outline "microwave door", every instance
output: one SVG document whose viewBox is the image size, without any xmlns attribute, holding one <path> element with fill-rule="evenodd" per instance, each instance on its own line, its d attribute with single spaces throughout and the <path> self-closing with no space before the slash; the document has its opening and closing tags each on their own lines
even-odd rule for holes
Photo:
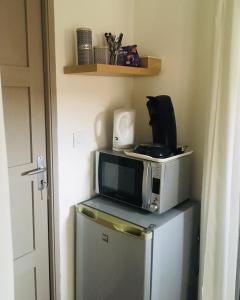
<svg viewBox="0 0 240 300">
<path fill-rule="evenodd" d="M 146 183 L 144 177 L 147 170 L 143 161 L 122 156 L 114 155 L 109 154 L 100 152 L 97 161 L 97 176 L 96 180 L 98 183 L 97 188 L 97 192 L 108 197 L 122 201 L 135 206 L 142 207 L 143 201 L 143 189 L 146 196 Z"/>
</svg>

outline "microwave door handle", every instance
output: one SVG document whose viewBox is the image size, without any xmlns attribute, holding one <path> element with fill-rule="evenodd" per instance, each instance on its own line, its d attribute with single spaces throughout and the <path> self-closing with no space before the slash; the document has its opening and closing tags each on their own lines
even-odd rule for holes
<svg viewBox="0 0 240 300">
<path fill-rule="evenodd" d="M 148 209 L 151 201 L 152 183 L 152 175 L 151 164 L 148 162 L 144 161 L 143 163 L 144 165 L 143 176 L 142 193 L 142 197 L 143 203 L 142 207 L 146 209 Z"/>
<path fill-rule="evenodd" d="M 147 188 L 147 206 L 150 207 L 152 194 L 152 169 L 151 162 L 148 166 L 148 170 L 147 181 L 148 179 Z"/>
</svg>

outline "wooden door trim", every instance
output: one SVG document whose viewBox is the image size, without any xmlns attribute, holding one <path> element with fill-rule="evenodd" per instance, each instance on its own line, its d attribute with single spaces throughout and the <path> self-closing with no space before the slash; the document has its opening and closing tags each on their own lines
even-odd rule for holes
<svg viewBox="0 0 240 300">
<path fill-rule="evenodd" d="M 49 233 L 49 258 L 50 280 L 50 292 L 51 300 L 55 300 L 60 299 L 60 261 L 59 248 L 58 219 L 59 212 L 58 201 L 58 154 L 57 147 L 57 109 L 56 86 L 56 74 L 55 51 L 54 13 L 54 0 L 42 0 L 42 16 L 43 38 L 44 74 L 45 98 L 46 133 L 48 176 L 48 211 Z"/>
</svg>

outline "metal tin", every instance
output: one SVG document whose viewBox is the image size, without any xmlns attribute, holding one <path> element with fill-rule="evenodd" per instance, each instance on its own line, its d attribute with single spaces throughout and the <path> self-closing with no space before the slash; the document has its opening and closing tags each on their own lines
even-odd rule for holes
<svg viewBox="0 0 240 300">
<path fill-rule="evenodd" d="M 77 30 L 76 28 L 77 39 L 77 43 L 78 47 L 80 45 L 87 44 L 92 45 L 92 33 L 91 29 L 87 28 L 78 28 Z"/>
<path fill-rule="evenodd" d="M 76 31 L 77 38 L 77 42 L 78 64 L 82 65 L 83 64 L 91 64 L 93 63 L 93 59 L 92 40 L 92 33 L 91 29 L 87 28 L 77 28 Z"/>
<path fill-rule="evenodd" d="M 107 46 L 103 46 L 101 47 L 97 46 L 95 47 L 94 48 L 94 63 L 105 64 L 109 64 L 109 56 L 110 58 L 109 48 Z"/>
<path fill-rule="evenodd" d="M 79 65 L 86 64 L 93 64 L 93 51 L 91 47 L 87 48 L 81 49 L 78 49 L 78 63 Z"/>
</svg>

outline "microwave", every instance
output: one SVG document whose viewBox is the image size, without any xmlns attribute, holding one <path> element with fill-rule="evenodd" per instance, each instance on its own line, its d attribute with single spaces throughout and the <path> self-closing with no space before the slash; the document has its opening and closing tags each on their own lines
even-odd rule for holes
<svg viewBox="0 0 240 300">
<path fill-rule="evenodd" d="M 96 193 L 151 212 L 162 213 L 190 198 L 190 176 L 192 151 L 186 152 L 182 154 L 165 159 L 161 159 L 157 162 L 129 156 L 121 152 L 106 150 L 96 151 Z"/>
</svg>

